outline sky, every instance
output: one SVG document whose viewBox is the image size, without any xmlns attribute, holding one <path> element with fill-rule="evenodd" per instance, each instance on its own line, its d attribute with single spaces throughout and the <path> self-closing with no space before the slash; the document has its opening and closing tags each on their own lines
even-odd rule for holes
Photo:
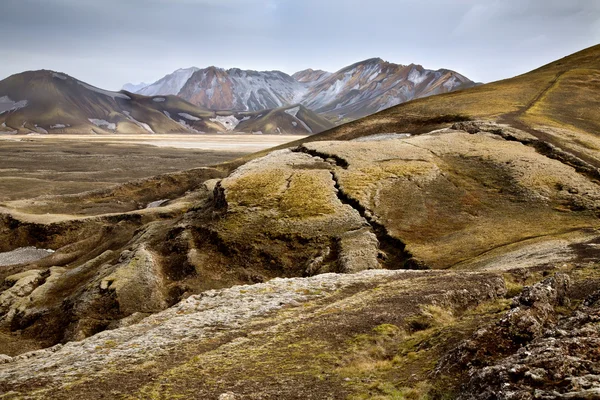
<svg viewBox="0 0 600 400">
<path fill-rule="evenodd" d="M 420 64 L 429 69 L 445 68 L 455 70 L 476 81 L 488 82 L 515 76 L 582 49 L 600 43 L 600 0 L 174 0 L 0 0 L 0 79 L 26 70 L 49 69 L 62 72 L 99 87 L 116 90 L 126 83 L 153 82 L 179 68 L 212 66 L 260 70 L 280 70 L 290 74 L 306 68 L 335 71 L 355 62 L 374 57 L 401 64 Z"/>
</svg>

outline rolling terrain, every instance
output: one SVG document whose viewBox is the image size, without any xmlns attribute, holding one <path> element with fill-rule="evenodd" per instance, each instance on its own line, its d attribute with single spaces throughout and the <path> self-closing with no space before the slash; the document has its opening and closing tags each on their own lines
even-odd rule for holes
<svg viewBox="0 0 600 400">
<path fill-rule="evenodd" d="M 476 85 L 471 80 L 453 71 L 443 69 L 436 71 L 428 70 L 419 65 L 412 64 L 407 66 L 390 63 L 379 59 L 369 59 L 349 66 L 335 73 L 310 69 L 298 72 L 291 76 L 279 71 L 246 71 L 234 68 L 227 70 L 214 67 L 203 69 L 191 68 L 177 71 L 136 92 L 148 95 L 176 95 L 198 106 L 213 110 L 257 111 L 294 105 L 299 103 L 336 123 L 354 120 L 395 105 L 414 99 L 467 88 Z"/>
<path fill-rule="evenodd" d="M 240 132 L 244 125 L 238 126 L 243 118 L 252 119 L 252 126 L 264 128 L 264 133 L 309 134 L 320 132 L 334 125 L 306 109 L 298 116 L 270 110 L 255 114 L 242 116 L 229 112 L 216 113 L 189 103 L 179 97 L 170 95 L 150 97 L 123 91 L 113 92 L 97 88 L 69 76 L 51 71 L 33 71 L 14 75 L 0 82 L 0 133 L 7 134 L 169 134 L 184 133 L 188 134 Z M 270 116 L 279 116 L 271 121 Z M 241 132 L 253 133 L 249 130 Z"/>
<path fill-rule="evenodd" d="M 297 399 L 471 399 L 596 398 L 600 392 L 598 361 L 600 306 L 600 148 L 597 144 L 600 46 L 595 46 L 515 78 L 411 101 L 330 130 L 231 162 L 71 196 L 3 202 L 0 206 L 0 317 L 0 390 L 9 398 L 120 398 Z M 15 250 L 32 249 L 53 251 L 15 265 Z M 148 203 L 171 198 L 157 207 L 140 209 L 138 203 Z M 299 116 L 304 110 L 296 106 L 283 114 Z"/>
</svg>

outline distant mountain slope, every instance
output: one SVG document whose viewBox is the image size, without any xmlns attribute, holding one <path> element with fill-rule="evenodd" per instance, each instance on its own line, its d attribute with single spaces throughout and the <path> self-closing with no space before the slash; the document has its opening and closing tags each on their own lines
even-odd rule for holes
<svg viewBox="0 0 600 400">
<path fill-rule="evenodd" d="M 246 120 L 240 123 L 238 129 L 245 132 L 261 132 L 265 134 L 294 133 L 311 135 L 311 134 L 325 131 L 334 127 L 332 123 L 312 111 L 301 105 L 297 105 L 290 107 L 286 107 L 258 112 L 254 113 L 255 117 Z"/>
<path fill-rule="evenodd" d="M 309 140 L 324 140 L 351 139 L 355 137 L 373 134 L 395 132 L 425 132 L 436 128 L 451 120 L 464 118 L 477 119 L 490 119 L 518 125 L 523 128 L 531 129 L 535 125 L 538 130 L 543 129 L 557 136 L 561 136 L 563 142 L 569 139 L 561 134 L 561 130 L 572 130 L 578 132 L 580 142 L 586 143 L 577 145 L 583 150 L 586 146 L 600 149 L 600 142 L 597 138 L 600 126 L 600 45 L 596 45 L 516 77 L 471 88 L 471 89 L 408 102 L 362 119 L 336 128 L 324 134 L 312 138 Z M 575 146 L 575 141 L 568 140 Z"/>
<path fill-rule="evenodd" d="M 123 84 L 122 90 L 130 92 L 135 93 L 150 85 L 147 83 L 142 82 L 138 84 L 128 83 L 124 85 Z"/>
<path fill-rule="evenodd" d="M 353 120 L 414 99 L 449 92 L 459 89 L 474 86 L 473 82 L 467 78 L 453 71 L 443 69 L 436 71 L 428 70 L 419 65 L 412 64 L 407 66 L 389 63 L 379 59 L 370 59 L 347 67 L 319 82 L 310 89 L 303 99 L 302 103 L 314 111 L 328 115 L 340 120 Z"/>
<path fill-rule="evenodd" d="M 327 78 L 333 74 L 326 71 L 321 70 L 305 69 L 307 70 L 299 71 L 292 75 L 293 78 L 299 82 L 305 83 L 313 85 Z"/>
<path fill-rule="evenodd" d="M 213 110 L 256 111 L 301 104 L 335 122 L 354 120 L 395 105 L 414 99 L 470 87 L 476 84 L 457 72 L 443 69 L 436 71 L 428 70 L 419 65 L 412 64 L 405 66 L 386 62 L 380 59 L 371 59 L 354 64 L 335 73 L 309 69 L 298 72 L 291 76 L 279 71 L 246 71 L 235 68 L 227 70 L 216 68 L 178 70 L 136 93 L 147 95 L 162 95 L 175 94 L 196 105 Z"/>
<path fill-rule="evenodd" d="M 158 81 L 139 90 L 136 93 L 148 96 L 165 95 L 177 95 L 188 80 L 199 69 L 195 67 L 190 67 L 192 68 L 180 69 L 164 77 Z"/>
<path fill-rule="evenodd" d="M 57 133 L 131 134 L 178 133 L 217 133 L 261 131 L 265 133 L 308 134 L 317 133 L 334 126 L 327 121 L 308 110 L 302 109 L 295 113 L 287 113 L 283 110 L 268 110 L 252 115 L 236 115 L 230 112 L 216 113 L 194 105 L 176 96 L 146 96 L 124 92 L 114 92 L 97 88 L 64 74 L 51 71 L 30 71 L 12 76 L 0 82 L 0 134 Z"/>
<path fill-rule="evenodd" d="M 287 147 L 313 141 L 350 140 L 365 136 L 398 132 L 423 133 L 446 127 L 457 121 L 485 119 L 505 123 L 518 127 L 553 145 L 575 154 L 589 164 L 591 169 L 600 169 L 600 156 L 597 151 L 600 147 L 600 140 L 597 133 L 600 129 L 600 45 L 596 45 L 516 77 L 463 90 L 410 101 L 358 120 L 344 124 L 321 134 L 285 145 Z M 253 158 L 265 153 L 258 153 Z M 248 158 L 236 161 L 242 162 Z"/>
<path fill-rule="evenodd" d="M 258 111 L 292 105 L 298 103 L 306 91 L 305 85 L 298 82 L 288 75 L 278 71 L 269 71 L 261 72 L 236 69 L 225 70 L 214 67 L 210 67 L 205 69 L 196 71 L 184 85 L 178 95 L 189 102 L 214 110 Z"/>
</svg>

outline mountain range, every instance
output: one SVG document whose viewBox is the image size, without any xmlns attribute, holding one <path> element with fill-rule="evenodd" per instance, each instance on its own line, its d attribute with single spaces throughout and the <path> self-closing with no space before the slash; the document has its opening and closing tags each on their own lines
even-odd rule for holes
<svg viewBox="0 0 600 400">
<path fill-rule="evenodd" d="M 300 105 L 295 105 L 258 112 L 215 112 L 192 104 L 179 97 L 170 95 L 158 96 L 145 96 L 124 91 L 116 92 L 100 89 L 62 73 L 43 70 L 26 72 L 12 76 L 0 82 L 0 133 L 11 134 L 46 133 L 139 134 L 170 133 L 220 133 L 237 132 L 275 134 L 314 134 L 333 127 L 332 123 Z"/>
<path fill-rule="evenodd" d="M 297 72 L 291 76 L 279 71 L 252 71 L 235 68 L 225 70 L 214 66 L 203 69 L 195 68 L 180 69 L 143 88 L 137 90 L 136 93 L 150 96 L 163 95 L 176 95 L 196 105 L 212 110 L 256 111 L 300 104 L 324 116 L 333 122 L 338 123 L 357 119 L 407 101 L 475 86 L 474 82 L 454 71 L 443 69 L 435 71 L 426 69 L 419 65 L 402 65 L 390 63 L 378 58 L 373 58 L 353 64 L 334 73 L 309 69 Z M 123 89 L 132 88 L 131 84 L 126 84 Z"/>
</svg>

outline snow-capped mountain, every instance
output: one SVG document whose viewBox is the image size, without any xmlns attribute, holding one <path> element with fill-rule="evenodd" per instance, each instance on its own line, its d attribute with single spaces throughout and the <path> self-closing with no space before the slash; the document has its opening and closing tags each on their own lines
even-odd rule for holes
<svg viewBox="0 0 600 400">
<path fill-rule="evenodd" d="M 177 96 L 172 95 L 146 96 L 123 91 L 119 92 L 110 91 L 95 87 L 65 74 L 52 71 L 42 70 L 17 74 L 0 81 L 0 134 L 115 134 L 222 133 L 233 132 L 275 134 L 299 134 L 308 135 L 332 128 L 332 123 L 302 106 L 296 105 L 256 112 L 215 112 L 192 104 Z"/>
<path fill-rule="evenodd" d="M 457 72 L 444 69 L 433 71 L 414 64 L 402 65 L 386 62 L 378 58 L 374 58 L 356 63 L 335 73 L 309 69 L 298 72 L 291 76 L 279 71 L 248 71 L 235 68 L 227 70 L 215 67 L 203 69 L 191 68 L 177 71 L 142 89 L 136 93 L 152 96 L 174 94 L 196 105 L 212 110 L 257 111 L 301 104 L 333 121 L 342 122 L 357 119 L 398 104 L 418 98 L 467 88 L 476 84 Z"/>
<path fill-rule="evenodd" d="M 297 81 L 287 74 L 277 71 L 268 71 L 262 72 L 241 70 L 236 68 L 227 70 L 214 67 L 210 67 L 195 72 L 184 85 L 178 94 L 182 98 L 194 104 L 206 106 L 207 108 L 216 110 L 257 111 L 296 104 L 300 101 L 307 90 L 306 85 Z"/>
<path fill-rule="evenodd" d="M 192 68 L 179 69 L 171 74 L 167 75 L 153 84 L 147 85 L 141 89 L 134 92 L 136 93 L 148 96 L 165 95 L 176 95 L 180 92 L 182 88 L 190 78 L 199 69 L 195 67 L 190 67 Z"/>
<path fill-rule="evenodd" d="M 428 70 L 419 65 L 411 64 L 406 66 L 391 63 L 375 58 L 356 63 L 339 71 L 312 85 L 302 100 L 302 104 L 318 113 L 329 115 L 338 120 L 349 120 L 356 119 L 411 100 L 452 91 L 472 86 L 476 84 L 457 72 L 441 69 L 436 71 Z"/>
<path fill-rule="evenodd" d="M 122 90 L 127 91 L 133 93 L 135 93 L 148 86 L 150 84 L 142 82 L 138 84 L 128 83 L 124 85 L 123 84 Z"/>
<path fill-rule="evenodd" d="M 318 83 L 332 75 L 332 73 L 326 71 L 320 70 L 307 69 L 295 73 L 291 76 L 299 82 L 308 84 L 313 85 Z"/>
</svg>

